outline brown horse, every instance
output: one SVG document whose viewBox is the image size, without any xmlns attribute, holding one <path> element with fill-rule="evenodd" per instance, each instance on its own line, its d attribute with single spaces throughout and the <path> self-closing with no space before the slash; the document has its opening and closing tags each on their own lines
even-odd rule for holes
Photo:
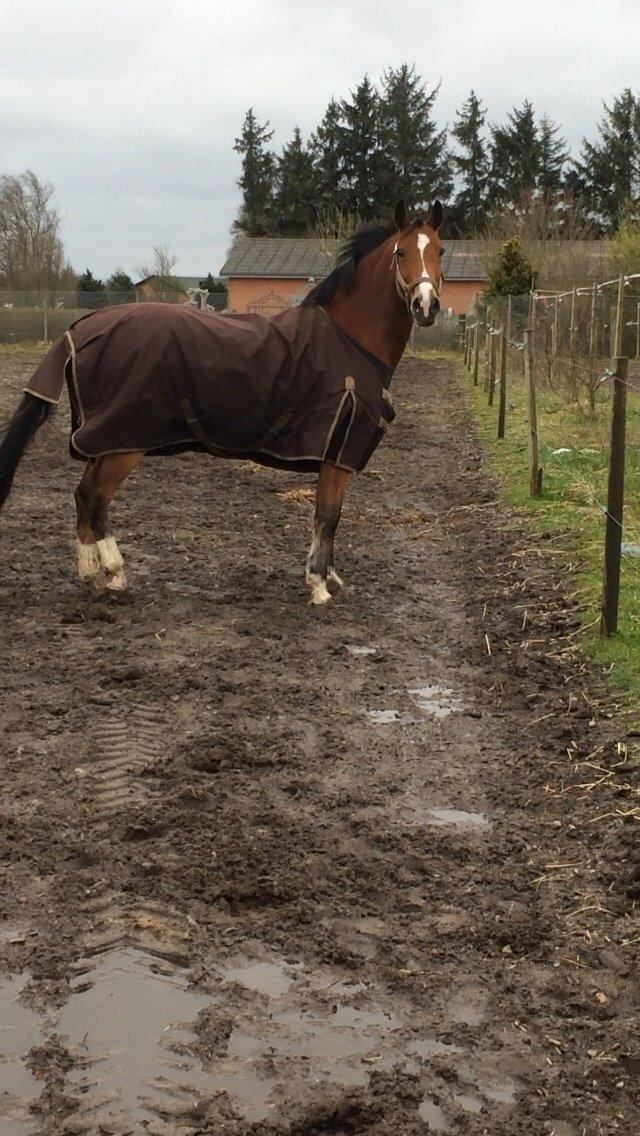
<svg viewBox="0 0 640 1136">
<path fill-rule="evenodd" d="M 341 379 L 340 396 L 324 450 L 285 463 L 267 443 L 252 447 L 212 445 L 187 399 L 180 400 L 193 445 L 179 437 L 177 446 L 122 443 L 122 437 L 146 438 L 144 408 L 138 411 L 137 433 L 127 434 L 128 419 L 118 436 L 113 435 L 96 455 L 77 442 L 85 422 L 85 409 L 79 402 L 73 340 L 68 332 L 71 349 L 63 369 L 69 388 L 75 429 L 71 442 L 72 456 L 88 459 L 76 492 L 78 573 L 81 579 L 89 582 L 95 590 L 120 590 L 127 587 L 122 556 L 109 527 L 108 507 L 121 484 L 147 453 L 175 452 L 179 449 L 207 449 L 221 456 L 246 457 L 287 468 L 318 469 L 314 532 L 305 570 L 313 604 L 324 605 L 331 599 L 330 586 L 343 587 L 333 564 L 334 541 L 347 486 L 354 470 L 362 468 L 382 434 L 378 429 L 365 454 L 350 464 L 344 446 L 355 417 L 355 378 Z M 401 201 L 390 224 L 368 226 L 358 231 L 342 248 L 336 268 L 306 297 L 303 307 L 321 309 L 329 317 L 332 333 L 341 338 L 342 351 L 356 351 L 363 366 L 374 365 L 387 375 L 385 389 L 403 354 L 413 322 L 421 326 L 431 326 L 439 310 L 442 247 L 438 235 L 443 209 L 436 201 L 428 218 L 411 221 Z M 29 441 L 53 410 L 57 396 L 51 397 L 32 380 L 0 443 L 0 508 L 8 496 L 18 463 Z M 159 318 L 172 319 L 171 335 L 188 334 L 189 321 L 166 307 Z M 125 315 L 130 328 L 150 319 L 151 305 L 139 305 Z M 242 316 L 207 316 L 209 330 L 212 320 L 228 321 L 217 328 L 243 330 Z M 155 373 L 150 371 L 143 393 L 164 408 L 161 389 L 154 390 Z M 100 337 L 92 331 L 91 316 L 80 322 L 87 325 L 85 339 L 89 344 Z M 64 338 L 44 358 L 57 364 Z M 267 438 L 272 440 L 281 420 L 268 431 Z M 298 397 L 295 380 L 289 397 Z M 381 394 L 389 398 L 377 373 Z M 140 396 L 129 405 L 141 406 Z"/>
</svg>

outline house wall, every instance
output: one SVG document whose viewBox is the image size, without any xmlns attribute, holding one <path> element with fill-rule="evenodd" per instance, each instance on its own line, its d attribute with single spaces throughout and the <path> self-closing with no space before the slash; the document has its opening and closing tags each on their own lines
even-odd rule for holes
<svg viewBox="0 0 640 1136">
<path fill-rule="evenodd" d="M 245 312 L 249 310 L 257 310 L 253 306 L 258 305 L 257 311 L 264 302 L 266 306 L 266 314 L 273 314 L 269 309 L 276 306 L 279 297 L 291 304 L 295 296 L 306 290 L 307 283 L 302 279 L 267 278 L 233 278 L 228 281 L 228 309 L 235 312 Z M 444 311 L 452 307 L 454 315 L 466 314 L 475 294 L 486 289 L 489 285 L 482 281 L 445 281 L 440 302 Z"/>
<path fill-rule="evenodd" d="M 228 281 L 228 307 L 230 311 L 243 313 L 250 309 L 252 305 L 269 299 L 272 292 L 276 298 L 280 296 L 290 304 L 295 296 L 305 289 L 306 281 L 297 278 L 293 279 L 279 278 L 233 278 Z"/>
<path fill-rule="evenodd" d="M 454 315 L 462 315 L 467 313 L 474 297 L 477 293 L 485 291 L 488 287 L 488 283 L 483 281 L 449 281 L 445 280 L 441 295 L 441 307 L 444 312 L 452 307 Z"/>
</svg>

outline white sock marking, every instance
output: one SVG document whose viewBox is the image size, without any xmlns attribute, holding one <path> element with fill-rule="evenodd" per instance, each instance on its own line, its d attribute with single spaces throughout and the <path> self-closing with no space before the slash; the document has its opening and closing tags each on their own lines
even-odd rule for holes
<svg viewBox="0 0 640 1136">
<path fill-rule="evenodd" d="M 116 541 L 111 535 L 97 542 L 97 548 L 101 564 L 105 572 L 110 575 L 115 575 L 122 571 L 124 562 Z"/>
<path fill-rule="evenodd" d="M 96 542 L 86 544 L 77 539 L 76 544 L 78 576 L 82 580 L 92 580 L 101 575 L 101 562 Z"/>
</svg>

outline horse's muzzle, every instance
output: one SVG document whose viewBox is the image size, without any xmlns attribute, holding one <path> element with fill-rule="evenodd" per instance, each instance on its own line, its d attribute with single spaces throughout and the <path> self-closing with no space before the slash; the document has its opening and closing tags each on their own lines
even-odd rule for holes
<svg viewBox="0 0 640 1136">
<path fill-rule="evenodd" d="M 440 310 L 440 304 L 437 298 L 432 299 L 430 303 L 428 315 L 425 315 L 423 307 L 420 298 L 416 296 L 411 305 L 411 313 L 415 323 L 422 327 L 428 327 L 433 325 Z"/>
</svg>

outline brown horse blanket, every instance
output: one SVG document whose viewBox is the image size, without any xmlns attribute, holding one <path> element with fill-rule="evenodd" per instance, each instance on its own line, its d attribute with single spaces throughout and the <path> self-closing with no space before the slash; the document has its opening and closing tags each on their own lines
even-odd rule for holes
<svg viewBox="0 0 640 1136">
<path fill-rule="evenodd" d="M 215 314 L 188 306 L 148 303 L 106 307 L 81 318 L 52 346 L 25 389 L 34 396 L 57 403 L 67 380 L 72 408 L 71 454 L 78 458 L 97 457 L 109 453 L 141 450 L 153 454 L 206 449 L 219 456 L 248 458 L 281 468 L 316 470 L 324 459 L 350 471 L 362 470 L 394 415 L 388 388 L 392 372 L 341 329 L 320 307 L 291 308 L 276 316 Z"/>
</svg>

